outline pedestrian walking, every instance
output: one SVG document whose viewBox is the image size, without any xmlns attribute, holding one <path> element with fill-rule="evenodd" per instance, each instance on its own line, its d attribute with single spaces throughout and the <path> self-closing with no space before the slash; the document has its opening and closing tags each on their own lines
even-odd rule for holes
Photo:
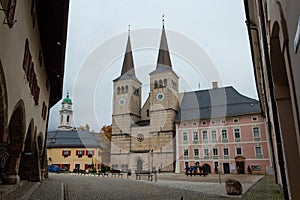
<svg viewBox="0 0 300 200">
<path fill-rule="evenodd" d="M 190 168 L 187 164 L 185 168 L 186 174 L 187 177 L 190 170 Z"/>
</svg>

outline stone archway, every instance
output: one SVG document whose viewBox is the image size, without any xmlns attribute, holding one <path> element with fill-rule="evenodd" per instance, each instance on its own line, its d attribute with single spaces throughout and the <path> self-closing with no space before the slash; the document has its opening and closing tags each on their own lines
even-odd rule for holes
<svg viewBox="0 0 300 200">
<path fill-rule="evenodd" d="M 34 123 L 32 119 L 28 128 L 25 141 L 24 150 L 21 155 L 20 165 L 19 170 L 19 175 L 21 180 L 37 181 L 41 181 L 41 176 L 40 157 L 38 148 L 37 143 L 34 138 L 36 138 L 37 132 L 36 128 L 34 128 Z"/>
<path fill-rule="evenodd" d="M 14 111 L 11 117 L 8 128 L 9 135 L 9 139 L 8 150 L 9 156 L 4 172 L 5 170 L 5 176 L 4 181 L 7 183 L 12 184 L 18 184 L 20 179 L 18 174 L 19 170 L 20 161 L 21 155 L 24 149 L 24 145 L 23 143 L 26 129 L 25 110 L 24 104 L 22 100 L 20 100 L 15 107 Z"/>
<path fill-rule="evenodd" d="M 6 83 L 3 68 L 1 60 L 0 61 L 0 184 L 2 181 L 2 172 L 5 165 L 9 156 L 7 150 L 7 145 L 8 143 L 7 138 L 8 140 L 7 136 L 4 136 L 4 133 L 7 134 L 7 98 Z"/>
<path fill-rule="evenodd" d="M 294 120 L 296 115 L 293 110 L 295 103 L 294 84 L 289 64 L 289 52 L 286 52 L 288 48 L 283 36 L 284 36 L 285 24 L 281 23 L 285 20 L 281 20 L 280 25 L 277 21 L 273 23 L 271 35 L 270 40 L 270 58 L 271 64 L 272 82 L 274 90 L 273 94 L 275 109 L 273 109 L 274 114 L 275 128 L 278 135 L 277 138 L 277 143 L 281 144 L 281 140 L 282 140 L 284 151 L 284 156 L 286 163 L 293 163 L 291 164 L 281 164 L 281 168 L 285 168 L 288 173 L 288 177 L 291 194 L 299 189 L 296 187 L 300 178 L 300 174 L 298 172 L 300 164 L 299 159 L 295 159 L 296 152 L 299 152 L 297 141 L 297 134 L 296 125 Z"/>
</svg>

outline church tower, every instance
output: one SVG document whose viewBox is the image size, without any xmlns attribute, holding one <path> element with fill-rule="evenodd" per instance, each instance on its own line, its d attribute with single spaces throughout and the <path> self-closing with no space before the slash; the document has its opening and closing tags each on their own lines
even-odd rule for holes
<svg viewBox="0 0 300 200">
<path fill-rule="evenodd" d="M 62 131 L 63 130 L 72 130 L 73 126 L 72 128 L 73 113 L 72 106 L 72 101 L 70 97 L 69 99 L 69 94 L 68 92 L 66 98 L 64 98 L 61 105 L 62 105 L 60 112 L 60 120 L 58 128 L 58 130 Z"/>
<path fill-rule="evenodd" d="M 130 152 L 130 140 L 129 136 L 130 136 L 131 125 L 136 122 L 140 120 L 141 111 L 141 87 L 142 83 L 138 80 L 135 74 L 134 64 L 131 46 L 130 35 L 130 29 L 128 32 L 128 36 L 125 55 L 124 58 L 121 73 L 121 75 L 113 81 L 113 104 L 112 127 L 112 143 L 115 147 L 112 146 L 112 155 L 114 151 L 121 152 Z"/>
<path fill-rule="evenodd" d="M 150 149 L 153 154 L 152 166 L 159 166 L 159 168 L 165 171 L 174 171 L 175 167 L 175 142 L 174 140 L 176 131 L 175 130 L 175 120 L 178 110 L 179 105 L 178 102 L 178 80 L 179 78 L 175 72 L 173 71 L 168 46 L 165 28 L 164 27 L 164 18 L 161 36 L 160 45 L 157 62 L 156 69 L 150 73 L 150 121 L 151 131 L 152 135 L 150 139 Z"/>
<path fill-rule="evenodd" d="M 155 129 L 152 131 L 164 131 L 171 132 L 175 131 L 174 122 L 178 109 L 178 81 L 179 77 L 177 75 L 173 70 L 169 52 L 167 40 L 166 33 L 164 26 L 164 20 L 163 24 L 159 50 L 156 69 L 150 73 L 150 91 L 151 95 L 150 100 L 150 116 L 151 126 Z"/>
</svg>

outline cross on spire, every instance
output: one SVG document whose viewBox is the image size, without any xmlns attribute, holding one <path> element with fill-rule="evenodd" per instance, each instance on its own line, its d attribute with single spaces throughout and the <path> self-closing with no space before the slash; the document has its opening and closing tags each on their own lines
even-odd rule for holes
<svg viewBox="0 0 300 200">
<path fill-rule="evenodd" d="M 165 15 L 163 13 L 162 18 L 162 23 L 164 29 L 164 27 Z"/>
</svg>

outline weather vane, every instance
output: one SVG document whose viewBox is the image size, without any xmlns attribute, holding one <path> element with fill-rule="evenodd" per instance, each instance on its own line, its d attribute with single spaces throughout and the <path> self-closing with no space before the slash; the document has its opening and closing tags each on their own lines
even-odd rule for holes
<svg viewBox="0 0 300 200">
<path fill-rule="evenodd" d="M 165 15 L 163 13 L 162 17 L 162 21 L 163 25 L 164 28 Z"/>
<path fill-rule="evenodd" d="M 130 34 L 130 24 L 128 24 L 128 31 Z"/>
</svg>

